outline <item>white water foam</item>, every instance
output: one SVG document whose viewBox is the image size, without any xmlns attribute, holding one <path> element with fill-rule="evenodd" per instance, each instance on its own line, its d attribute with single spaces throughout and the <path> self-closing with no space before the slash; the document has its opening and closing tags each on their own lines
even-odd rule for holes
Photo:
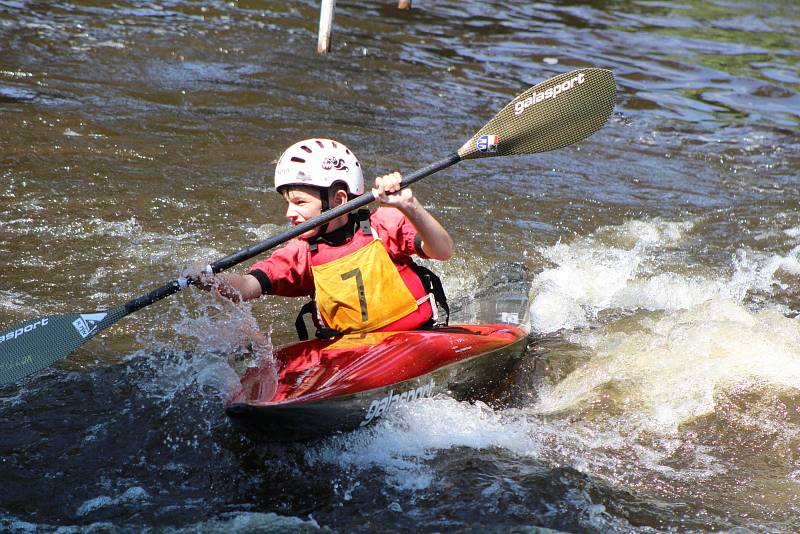
<svg viewBox="0 0 800 534">
<path fill-rule="evenodd" d="M 589 326 L 601 311 L 612 308 L 676 309 L 699 301 L 718 291 L 713 282 L 699 278 L 678 277 L 665 273 L 661 276 L 652 272 L 652 258 L 661 248 L 674 246 L 691 227 L 691 223 L 649 222 L 633 221 L 615 229 L 605 228 L 598 231 L 598 235 L 581 238 L 570 244 L 560 243 L 540 250 L 541 255 L 554 265 L 538 274 L 531 290 L 530 323 L 534 331 L 543 333 Z"/>
<path fill-rule="evenodd" d="M 773 286 L 785 287 L 778 277 L 781 273 L 800 274 L 800 245 L 795 246 L 784 255 L 741 249 L 737 250 L 727 267 L 698 266 L 695 260 L 689 268 L 683 258 L 690 259 L 680 248 L 694 225 L 690 222 L 653 221 L 631 221 L 619 226 L 602 228 L 594 235 L 544 248 L 539 252 L 553 264 L 541 272 L 531 288 L 530 322 L 534 332 L 547 333 L 596 325 L 601 312 L 612 310 L 628 313 L 638 310 L 673 312 L 693 308 L 714 299 L 727 299 L 742 303 L 750 291 L 770 292 Z"/>
<path fill-rule="evenodd" d="M 79 516 L 85 516 L 99 509 L 111 506 L 123 505 L 133 503 L 146 502 L 149 498 L 147 491 L 139 486 L 134 486 L 129 488 L 123 493 L 115 497 L 111 497 L 103 495 L 84 501 L 75 513 Z"/>
<path fill-rule="evenodd" d="M 291 516 L 282 516 L 274 513 L 248 512 L 239 511 L 226 513 L 214 518 L 184 527 L 169 527 L 162 530 L 166 534 L 194 534 L 200 532 L 207 534 L 245 534 L 291 532 L 295 533 L 316 532 L 332 532 L 326 527 L 321 527 L 311 516 L 307 519 Z"/>
<path fill-rule="evenodd" d="M 735 387 L 739 383 L 766 383 L 800 390 L 800 323 L 777 312 L 768 310 L 754 312 L 731 300 L 715 299 L 692 308 L 655 318 L 647 314 L 620 327 L 615 325 L 597 331 L 573 334 L 570 340 L 592 350 L 593 357 L 542 396 L 535 409 L 542 414 L 583 408 L 603 396 L 612 395 L 616 410 L 622 410 L 628 425 L 657 432 L 675 432 L 681 423 L 714 411 L 719 388 Z"/>
<path fill-rule="evenodd" d="M 715 389 L 736 383 L 758 381 L 800 389 L 800 323 L 785 316 L 782 306 L 760 304 L 760 309 L 751 309 L 746 300 L 749 291 L 771 292 L 774 287 L 784 287 L 778 277 L 781 273 L 800 274 L 800 244 L 784 255 L 739 249 L 727 269 L 686 270 L 674 259 L 692 226 L 691 222 L 632 221 L 617 227 L 601 228 L 596 235 L 543 249 L 543 254 L 555 264 L 538 277 L 532 288 L 531 327 L 540 332 L 567 331 L 568 340 L 590 350 L 592 358 L 542 397 L 537 408 L 543 413 L 552 413 L 591 403 L 611 389 L 644 429 L 674 431 L 680 423 L 713 410 Z M 624 319 L 615 318 L 607 325 L 598 318 L 601 312 L 622 311 Z M 599 330 L 579 329 L 589 326 Z"/>
<path fill-rule="evenodd" d="M 306 452 L 306 461 L 312 466 L 319 462 L 340 465 L 343 469 L 361 471 L 373 466 L 380 466 L 387 473 L 387 483 L 399 489 L 414 491 L 428 488 L 433 480 L 433 472 L 426 464 L 439 450 L 461 447 L 479 448 L 494 447 L 503 447 L 519 451 L 536 450 L 537 446 L 531 437 L 527 425 L 516 420 L 512 420 L 482 403 L 471 404 L 440 396 L 435 398 L 419 399 L 403 406 L 373 427 L 349 434 L 332 438 L 323 444 Z"/>
</svg>

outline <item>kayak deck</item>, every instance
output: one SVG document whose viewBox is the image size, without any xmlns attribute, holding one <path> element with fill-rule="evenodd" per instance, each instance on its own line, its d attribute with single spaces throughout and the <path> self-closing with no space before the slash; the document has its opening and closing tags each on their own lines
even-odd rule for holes
<svg viewBox="0 0 800 534">
<path fill-rule="evenodd" d="M 507 324 L 485 324 L 481 325 L 455 325 L 426 331 L 386 332 L 347 335 L 331 340 L 317 339 L 290 344 L 276 350 L 273 363 L 249 369 L 242 377 L 241 383 L 229 401 L 225 412 L 237 425 L 260 431 L 273 441 L 304 440 L 365 426 L 404 402 L 445 392 L 460 400 L 478 399 L 492 390 L 507 376 L 510 367 L 523 353 L 527 345 L 527 332 L 522 326 Z"/>
</svg>

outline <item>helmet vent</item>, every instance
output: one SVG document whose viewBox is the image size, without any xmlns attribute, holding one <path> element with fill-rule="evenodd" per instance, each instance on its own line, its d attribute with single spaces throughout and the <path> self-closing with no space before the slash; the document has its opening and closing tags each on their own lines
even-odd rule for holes
<svg viewBox="0 0 800 534">
<path fill-rule="evenodd" d="M 324 144 L 319 140 L 316 140 L 317 146 L 318 144 L 320 148 L 324 148 Z"/>
<path fill-rule="evenodd" d="M 307 162 L 306 161 L 305 159 L 295 156 L 294 155 L 291 159 L 292 162 L 303 163 Z"/>
<path fill-rule="evenodd" d="M 312 150 L 306 146 L 304 145 L 303 144 L 300 148 L 306 152 L 308 153 L 312 153 Z"/>
</svg>

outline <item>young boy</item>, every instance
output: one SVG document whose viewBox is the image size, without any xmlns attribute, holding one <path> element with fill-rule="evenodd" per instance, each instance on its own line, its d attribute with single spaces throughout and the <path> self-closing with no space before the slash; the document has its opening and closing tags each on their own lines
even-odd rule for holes
<svg viewBox="0 0 800 534">
<path fill-rule="evenodd" d="M 315 324 L 330 334 L 411 330 L 431 325 L 434 305 L 411 257 L 415 254 L 425 258 L 445 260 L 453 256 L 454 244 L 448 233 L 417 200 L 410 189 L 400 189 L 401 175 L 395 172 L 375 179 L 372 191 L 381 206 L 372 213 L 366 210 L 343 215 L 292 240 L 269 257 L 252 265 L 248 274 L 224 273 L 220 292 L 231 298 L 255 299 L 264 294 L 287 296 L 312 296 L 316 309 Z M 282 155 L 275 169 L 275 187 L 287 203 L 286 217 L 295 225 L 314 218 L 327 209 L 341 205 L 365 191 L 361 166 L 354 154 L 343 144 L 329 139 L 307 139 L 291 146 Z"/>
</svg>

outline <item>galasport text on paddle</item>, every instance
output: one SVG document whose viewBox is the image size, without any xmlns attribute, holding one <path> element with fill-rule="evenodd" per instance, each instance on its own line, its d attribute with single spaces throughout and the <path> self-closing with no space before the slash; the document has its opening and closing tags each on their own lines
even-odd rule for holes
<svg viewBox="0 0 800 534">
<path fill-rule="evenodd" d="M 536 85 L 519 95 L 507 105 L 456 152 L 439 161 L 405 176 L 400 187 L 406 187 L 432 174 L 463 160 L 489 157 L 531 154 L 559 149 L 584 139 L 601 128 L 612 113 L 615 99 L 615 80 L 610 70 L 595 68 L 586 68 L 559 75 Z M 43 369 L 72 352 L 100 332 L 126 316 L 185 288 L 189 284 L 185 278 L 180 278 L 113 309 L 83 313 L 52 315 L 27 321 L 0 332 L 0 385 L 9 384 Z M 218 273 L 288 241 L 316 227 L 373 202 L 376 198 L 370 191 L 278 235 L 214 262 L 207 267 L 208 273 Z"/>
</svg>

